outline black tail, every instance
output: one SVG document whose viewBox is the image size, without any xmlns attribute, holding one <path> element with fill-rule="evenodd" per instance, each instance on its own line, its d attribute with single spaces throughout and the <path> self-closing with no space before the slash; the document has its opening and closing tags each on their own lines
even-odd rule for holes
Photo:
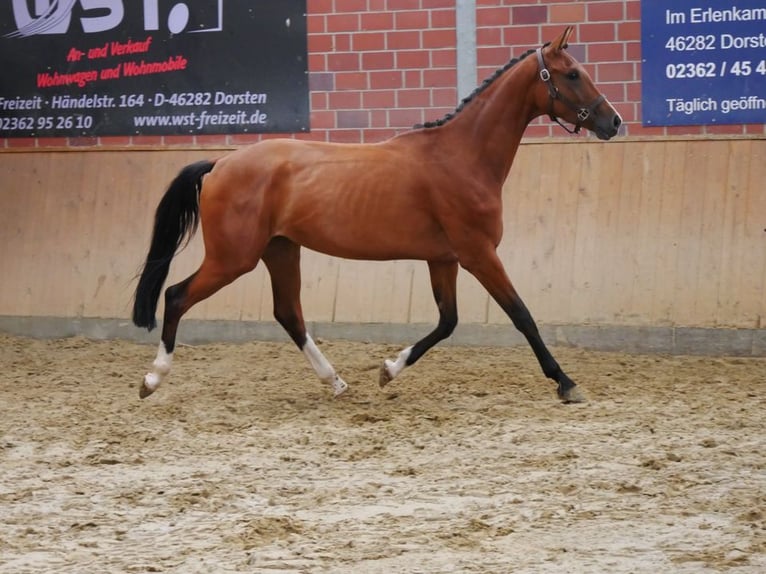
<svg viewBox="0 0 766 574">
<path fill-rule="evenodd" d="M 159 204 L 156 212 L 151 244 L 135 293 L 132 322 L 139 327 L 144 327 L 151 331 L 156 325 L 155 315 L 160 293 L 168 274 L 171 261 L 186 237 L 187 243 L 196 231 L 199 220 L 199 212 L 198 195 L 201 188 L 200 181 L 203 176 L 212 170 L 215 162 L 201 161 L 186 166 L 172 182 Z"/>
</svg>

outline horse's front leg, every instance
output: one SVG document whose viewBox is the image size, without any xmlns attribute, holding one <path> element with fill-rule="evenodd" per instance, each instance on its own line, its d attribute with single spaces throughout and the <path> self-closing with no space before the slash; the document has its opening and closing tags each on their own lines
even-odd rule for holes
<svg viewBox="0 0 766 574">
<path fill-rule="evenodd" d="M 470 255 L 461 260 L 461 264 L 478 279 L 509 317 L 517 329 L 524 335 L 531 347 L 546 377 L 556 381 L 558 397 L 565 403 L 574 403 L 585 402 L 585 398 L 576 385 L 563 371 L 544 343 L 534 320 L 509 279 L 493 247 L 482 251 L 474 249 Z"/>
<path fill-rule="evenodd" d="M 379 384 L 382 388 L 406 368 L 412 365 L 430 349 L 440 341 L 450 336 L 458 322 L 456 299 L 456 281 L 458 269 L 458 262 L 440 262 L 428 261 L 433 294 L 439 310 L 439 321 L 435 329 L 421 340 L 400 352 L 395 360 L 385 360 L 380 370 Z"/>
</svg>

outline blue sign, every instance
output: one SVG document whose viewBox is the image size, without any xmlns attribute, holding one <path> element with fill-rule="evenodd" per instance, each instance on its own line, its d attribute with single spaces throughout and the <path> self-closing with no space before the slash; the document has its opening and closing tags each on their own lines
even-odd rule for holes
<svg viewBox="0 0 766 574">
<path fill-rule="evenodd" d="M 641 0 L 642 69 L 642 123 L 646 126 L 741 124 L 766 124 L 766 0 L 738 0 L 734 3 L 715 0 Z"/>
</svg>

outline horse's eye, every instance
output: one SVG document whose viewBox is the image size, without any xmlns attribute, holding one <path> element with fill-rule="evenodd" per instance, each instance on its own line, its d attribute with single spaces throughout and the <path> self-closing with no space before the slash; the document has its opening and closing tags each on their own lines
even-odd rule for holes
<svg viewBox="0 0 766 574">
<path fill-rule="evenodd" d="M 579 77 L 579 72 L 575 70 L 572 71 L 567 73 L 566 76 L 569 80 L 577 80 Z"/>
</svg>

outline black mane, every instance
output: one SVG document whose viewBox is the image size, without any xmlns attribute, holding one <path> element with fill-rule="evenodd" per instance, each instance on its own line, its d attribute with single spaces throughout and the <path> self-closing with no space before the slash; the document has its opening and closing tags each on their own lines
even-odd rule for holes
<svg viewBox="0 0 766 574">
<path fill-rule="evenodd" d="M 531 54 L 535 53 L 536 49 L 531 49 L 526 52 L 517 58 L 513 58 L 503 66 L 497 69 L 493 74 L 488 77 L 469 95 L 462 99 L 460 103 L 453 112 L 448 113 L 440 119 L 415 125 L 414 128 L 432 128 L 442 126 L 451 120 L 469 103 L 479 94 L 489 87 L 496 79 L 519 62 Z"/>
</svg>

